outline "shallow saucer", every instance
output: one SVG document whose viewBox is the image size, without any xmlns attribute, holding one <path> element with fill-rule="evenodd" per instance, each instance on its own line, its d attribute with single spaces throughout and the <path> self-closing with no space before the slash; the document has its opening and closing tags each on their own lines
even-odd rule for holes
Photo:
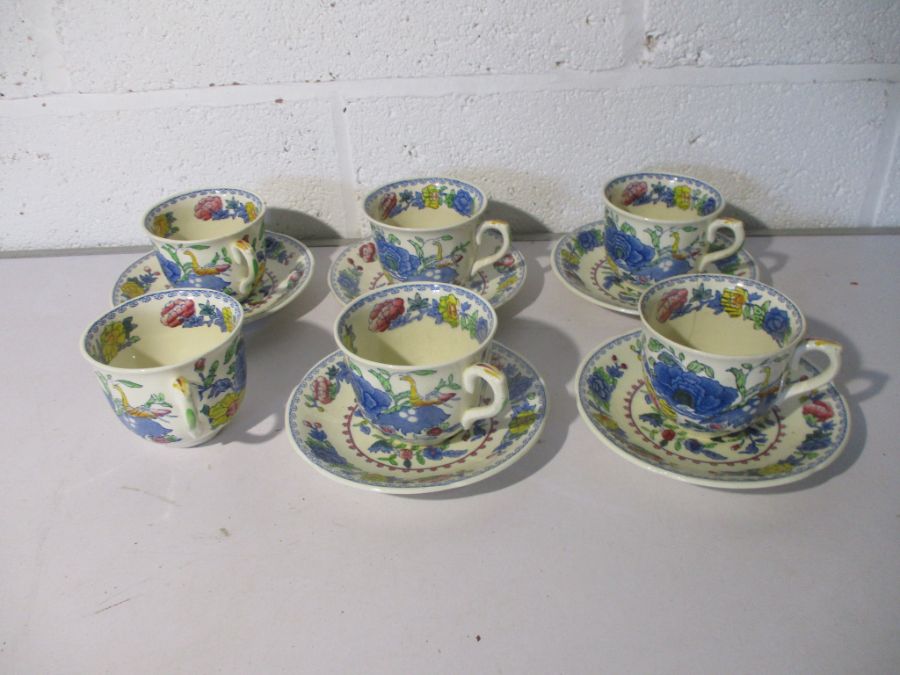
<svg viewBox="0 0 900 675">
<path fill-rule="evenodd" d="M 612 339 L 596 348 L 580 365 L 577 377 L 577 401 L 581 416 L 592 430 L 615 452 L 636 464 L 668 477 L 704 486 L 731 489 L 764 488 L 798 481 L 826 467 L 839 456 L 849 438 L 850 420 L 847 403 L 832 384 L 775 408 L 764 419 L 745 431 L 723 436 L 696 433 L 680 427 L 659 413 L 650 400 L 644 381 L 638 349 L 639 330 Z M 806 377 L 819 371 L 808 362 L 801 360 L 800 367 Z"/>
<path fill-rule="evenodd" d="M 244 311 L 245 323 L 252 322 L 279 311 L 303 291 L 311 279 L 314 266 L 314 260 L 310 251 L 303 243 L 287 235 L 271 232 L 266 234 L 265 246 L 267 255 L 266 268 L 263 278 L 251 294 L 241 304 Z M 132 263 L 120 275 L 113 288 L 112 301 L 114 306 L 149 292 L 168 289 L 170 285 L 163 274 L 156 254 L 151 251 Z"/>
<path fill-rule="evenodd" d="M 387 277 L 383 273 L 375 252 L 375 244 L 370 238 L 345 247 L 331 265 L 328 281 L 330 289 L 343 304 L 347 304 L 364 292 L 388 285 Z M 526 261 L 518 250 L 511 248 L 508 254 L 492 265 L 477 272 L 467 286 L 482 295 L 496 308 L 511 300 L 522 288 L 526 275 Z M 488 229 L 479 249 L 479 257 L 489 255 L 498 249 L 501 241 L 499 235 Z"/>
<path fill-rule="evenodd" d="M 475 423 L 471 430 L 433 446 L 408 444 L 400 440 L 376 435 L 359 410 L 352 388 L 347 379 L 347 370 L 341 351 L 336 351 L 324 358 L 307 373 L 292 393 L 286 405 L 286 426 L 293 448 L 320 472 L 339 482 L 356 487 L 393 494 L 416 494 L 458 488 L 481 481 L 503 470 L 525 455 L 536 442 L 546 421 L 547 409 L 546 389 L 539 375 L 526 359 L 494 341 L 489 360 L 504 372 L 508 380 L 510 404 L 500 416 Z"/>
<path fill-rule="evenodd" d="M 553 271 L 566 287 L 577 295 L 595 304 L 617 311 L 638 316 L 637 301 L 643 291 L 617 276 L 608 265 L 604 245 L 604 222 L 598 221 L 583 226 L 563 236 L 555 245 L 551 259 Z M 716 272 L 754 279 L 758 277 L 758 265 L 749 253 L 743 249 L 734 255 L 713 263 Z M 724 248 L 730 241 L 722 234 L 713 245 L 712 250 Z"/>
</svg>

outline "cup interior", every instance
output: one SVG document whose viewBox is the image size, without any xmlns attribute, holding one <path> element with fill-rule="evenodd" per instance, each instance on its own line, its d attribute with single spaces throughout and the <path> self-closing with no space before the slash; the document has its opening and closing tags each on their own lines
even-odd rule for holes
<svg viewBox="0 0 900 675">
<path fill-rule="evenodd" d="M 490 304 L 478 295 L 466 289 L 443 283 L 413 283 L 395 285 L 366 294 L 355 301 L 342 312 L 335 323 L 335 335 L 339 346 L 355 357 L 380 365 L 405 366 L 433 366 L 454 362 L 478 352 L 490 341 L 496 329 L 496 315 Z"/>
<path fill-rule="evenodd" d="M 160 238 L 177 241 L 204 241 L 235 234 L 263 216 L 265 207 L 261 199 L 252 193 L 240 189 L 214 188 L 193 191 L 173 196 L 149 210 L 144 219 L 144 226 L 148 233 Z"/>
<path fill-rule="evenodd" d="M 720 192 L 705 182 L 689 177 L 663 173 L 639 173 L 621 176 L 608 182 L 604 189 L 604 196 L 608 204 L 613 206 L 624 212 L 652 220 L 669 221 L 690 221 L 716 214 L 725 204 Z"/>
<path fill-rule="evenodd" d="M 468 183 L 450 178 L 425 178 L 399 181 L 380 187 L 368 195 L 364 202 L 365 213 L 372 220 L 383 225 L 407 229 L 441 229 L 465 223 L 481 213 L 485 206 L 486 200 L 482 190 Z"/>
<path fill-rule="evenodd" d="M 99 364 L 124 369 L 145 369 L 179 365 L 201 357 L 223 344 L 238 330 L 243 319 L 243 310 L 236 300 L 220 292 L 200 289 L 185 289 L 155 292 L 124 302 L 92 323 L 84 335 L 82 346 L 86 356 Z"/>
<path fill-rule="evenodd" d="M 726 275 L 694 274 L 673 278 L 653 285 L 643 294 L 638 304 L 643 325 L 677 345 L 701 352 L 727 356 L 754 356 L 770 354 L 796 343 L 805 331 L 805 319 L 796 304 L 774 288 L 755 281 Z"/>
</svg>

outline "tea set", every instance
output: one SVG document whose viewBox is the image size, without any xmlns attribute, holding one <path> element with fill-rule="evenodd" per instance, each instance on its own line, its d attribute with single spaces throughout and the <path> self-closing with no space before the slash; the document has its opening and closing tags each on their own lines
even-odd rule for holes
<svg viewBox="0 0 900 675">
<path fill-rule="evenodd" d="M 617 454 L 656 473 L 687 482 L 721 488 L 760 488 L 799 480 L 833 462 L 847 442 L 850 424 L 847 403 L 831 383 L 840 368 L 840 344 L 805 337 L 806 321 L 797 304 L 780 291 L 757 280 L 759 266 L 745 250 L 743 223 L 721 216 L 726 201 L 715 187 L 690 177 L 664 173 L 634 173 L 613 178 L 603 187 L 604 219 L 566 233 L 553 247 L 552 268 L 565 287 L 583 300 L 640 318 L 640 328 L 602 343 L 585 358 L 576 373 L 578 411 L 589 428 Z M 391 182 L 368 193 L 362 206 L 372 237 L 345 247 L 331 265 L 327 283 L 342 305 L 334 324 L 335 349 L 308 370 L 289 397 L 285 412 L 287 436 L 296 451 L 318 471 L 341 483 L 387 493 L 414 494 L 463 487 L 497 474 L 525 455 L 539 439 L 549 414 L 546 387 L 530 361 L 493 339 L 500 323 L 496 309 L 515 296 L 526 280 L 526 260 L 512 245 L 507 222 L 483 218 L 489 199 L 479 187 L 458 179 L 431 177 Z M 315 264 L 308 248 L 292 237 L 265 232 L 265 202 L 245 189 L 215 188 L 176 194 L 149 209 L 142 222 L 154 250 L 131 264 L 113 285 L 113 309 L 90 324 L 80 345 L 116 415 L 132 432 L 155 443 L 188 447 L 209 441 L 234 418 L 245 395 L 246 359 L 241 326 L 279 311 L 304 290 Z M 819 369 L 803 357 L 814 351 L 828 364 Z"/>
</svg>

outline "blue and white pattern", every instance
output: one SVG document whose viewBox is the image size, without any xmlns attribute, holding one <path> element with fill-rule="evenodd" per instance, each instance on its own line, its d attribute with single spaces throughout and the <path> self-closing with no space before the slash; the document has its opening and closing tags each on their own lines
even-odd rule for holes
<svg viewBox="0 0 900 675">
<path fill-rule="evenodd" d="M 245 190 L 233 188 L 210 188 L 186 192 L 175 195 L 158 204 L 148 211 L 144 218 L 144 227 L 152 233 L 154 219 L 165 212 L 170 210 L 179 203 L 189 200 L 194 200 L 212 196 L 225 197 L 238 197 L 253 204 L 256 208 L 256 219 L 264 212 L 265 206 L 263 200 L 256 195 Z M 254 219 L 247 219 L 246 208 L 241 218 L 245 223 Z"/>
</svg>

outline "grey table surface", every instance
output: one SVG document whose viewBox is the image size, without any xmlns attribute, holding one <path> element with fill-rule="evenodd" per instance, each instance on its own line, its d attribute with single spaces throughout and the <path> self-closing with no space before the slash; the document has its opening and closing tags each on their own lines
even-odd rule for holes
<svg viewBox="0 0 900 675">
<path fill-rule="evenodd" d="M 283 406 L 293 387 L 313 364 L 334 349 L 330 328 L 340 305 L 327 289 L 327 271 L 339 248 L 313 248 L 317 266 L 311 286 L 283 311 L 247 329 L 249 394 L 234 423 L 209 445 L 189 450 L 159 449 L 131 435 L 114 419 L 76 345 L 85 326 L 108 306 L 111 284 L 135 254 L 0 259 L 0 286 L 6 289 L 2 342 L 0 509 L 0 671 L 18 673 L 308 672 L 313 673 L 689 673 L 883 673 L 900 671 L 900 442 L 898 406 L 900 235 L 748 238 L 747 248 L 763 267 L 762 277 L 794 298 L 807 314 L 811 334 L 844 343 L 844 367 L 836 383 L 849 401 L 853 427 L 847 449 L 833 465 L 797 484 L 748 493 L 702 488 L 656 475 L 621 459 L 598 440 L 578 416 L 574 394 L 575 372 L 583 357 L 607 338 L 638 328 L 638 320 L 594 306 L 570 293 L 549 270 L 550 241 L 518 242 L 528 262 L 528 279 L 520 295 L 500 309 L 497 339 L 529 359 L 547 382 L 551 410 L 542 437 L 529 454 L 501 474 L 467 488 L 419 497 L 399 497 L 352 489 L 325 478 L 294 453 L 284 431 Z"/>
</svg>

